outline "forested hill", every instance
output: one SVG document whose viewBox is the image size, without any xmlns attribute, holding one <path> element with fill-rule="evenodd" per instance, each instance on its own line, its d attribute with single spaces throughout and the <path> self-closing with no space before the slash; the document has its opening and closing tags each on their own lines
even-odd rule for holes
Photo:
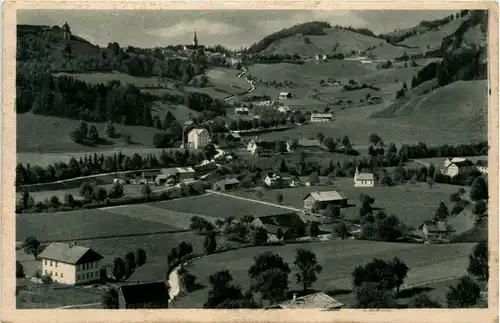
<svg viewBox="0 0 500 323">
<path fill-rule="evenodd" d="M 101 48 L 74 34 L 70 40 L 54 40 L 48 39 L 42 35 L 42 30 L 47 26 L 17 25 L 17 48 L 16 57 L 18 68 L 26 64 L 35 68 L 48 69 L 52 72 L 73 72 L 96 71 L 107 71 L 114 70 L 135 76 L 147 77 L 158 76 L 189 82 L 193 77 L 201 73 L 207 67 L 203 55 L 197 55 L 186 60 L 175 58 L 164 59 L 160 49 L 148 50 L 131 47 L 123 48 L 115 42 L 109 43 L 106 48 Z"/>
<path fill-rule="evenodd" d="M 329 23 L 320 21 L 313 21 L 292 26 L 292 27 L 283 29 L 267 36 L 258 42 L 250 46 L 247 51 L 249 54 L 258 53 L 264 50 L 271 44 L 277 40 L 296 35 L 300 34 L 305 35 L 325 35 L 324 28 L 330 28 L 331 26 Z"/>
</svg>

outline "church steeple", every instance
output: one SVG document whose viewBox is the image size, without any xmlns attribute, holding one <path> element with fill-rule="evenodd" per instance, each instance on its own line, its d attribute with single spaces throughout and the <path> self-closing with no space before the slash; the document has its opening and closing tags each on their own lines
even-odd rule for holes
<svg viewBox="0 0 500 323">
<path fill-rule="evenodd" d="M 193 46 L 196 47 L 198 46 L 198 41 L 196 31 L 195 29 L 193 40 Z"/>
</svg>

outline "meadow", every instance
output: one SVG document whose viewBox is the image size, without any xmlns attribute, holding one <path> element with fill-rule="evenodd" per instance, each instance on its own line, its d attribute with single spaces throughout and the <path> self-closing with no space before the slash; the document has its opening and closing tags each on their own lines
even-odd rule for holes
<svg viewBox="0 0 500 323">
<path fill-rule="evenodd" d="M 405 284 L 424 284 L 429 282 L 449 279 L 465 274 L 468 261 L 468 256 L 474 245 L 468 244 L 432 245 L 376 242 L 372 241 L 341 240 L 306 243 L 302 244 L 289 244 L 282 246 L 271 246 L 247 248 L 211 255 L 197 260 L 186 267 L 189 271 L 197 277 L 197 283 L 207 287 L 181 297 L 173 306 L 181 308 L 197 308 L 202 307 L 207 298 L 209 286 L 208 277 L 217 270 L 228 269 L 234 278 L 234 283 L 240 285 L 246 290 L 249 286 L 248 268 L 253 264 L 253 257 L 259 253 L 267 251 L 278 253 L 287 263 L 292 264 L 297 247 L 315 251 L 319 263 L 328 270 L 319 275 L 319 280 L 313 285 L 314 289 L 332 293 L 339 290 L 344 290 L 347 295 L 351 289 L 351 274 L 355 266 L 365 264 L 374 258 L 391 259 L 396 256 L 405 262 L 410 268 Z M 299 290 L 300 288 L 293 277 L 293 265 L 291 265 L 292 273 L 289 279 L 289 290 Z"/>
<path fill-rule="evenodd" d="M 355 206 L 342 209 L 343 215 L 349 219 L 353 219 L 359 216 L 360 203 L 359 198 L 360 194 L 367 194 L 375 199 L 374 207 L 379 208 L 387 214 L 395 214 L 403 221 L 412 226 L 416 227 L 426 220 L 432 219 L 439 204 L 442 201 L 449 205 L 449 196 L 458 190 L 458 187 L 444 184 L 436 184 L 430 189 L 426 183 L 409 184 L 405 184 L 388 187 L 377 186 L 370 188 L 358 188 L 354 187 L 352 178 L 337 178 L 333 185 L 315 186 L 303 186 L 295 188 L 287 188 L 276 190 L 261 190 L 264 194 L 261 200 L 276 203 L 276 196 L 277 192 L 283 193 L 283 204 L 298 208 L 303 208 L 303 198 L 310 192 L 336 190 L 347 198 L 349 204 L 355 204 Z M 231 194 L 252 199 L 258 199 L 252 190 L 234 192 Z"/>
<path fill-rule="evenodd" d="M 217 217 L 226 218 L 231 216 L 236 217 L 241 217 L 245 215 L 252 215 L 255 217 L 269 215 L 281 214 L 294 212 L 281 207 L 258 203 L 258 201 L 251 201 L 228 197 L 211 193 L 208 194 L 191 197 L 187 200 L 185 199 L 171 200 L 155 203 L 155 206 L 160 208 L 177 212 L 182 212 L 194 214 L 199 214 L 215 218 Z M 257 199 L 254 197 L 250 197 L 250 199 Z"/>
</svg>

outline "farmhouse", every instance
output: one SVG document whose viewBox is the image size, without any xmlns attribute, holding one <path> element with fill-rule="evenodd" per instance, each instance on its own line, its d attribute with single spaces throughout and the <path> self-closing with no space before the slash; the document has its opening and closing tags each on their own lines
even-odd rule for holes
<svg viewBox="0 0 500 323">
<path fill-rule="evenodd" d="M 247 144 L 247 151 L 253 152 L 251 153 L 254 154 L 258 152 L 258 148 L 261 148 L 261 152 L 269 152 L 273 151 L 275 144 L 274 142 L 270 141 L 264 141 L 256 139 L 251 139 Z"/>
<path fill-rule="evenodd" d="M 231 143 L 240 142 L 241 140 L 241 136 L 237 133 L 233 132 L 229 132 L 231 133 L 226 134 L 224 138 L 227 142 L 233 142 Z"/>
<path fill-rule="evenodd" d="M 168 303 L 169 299 L 168 288 L 166 282 L 162 281 L 156 282 L 140 283 L 120 286 L 118 292 L 118 297 L 119 309 L 147 309 L 168 308 Z"/>
<path fill-rule="evenodd" d="M 279 100 L 283 100 L 290 99 L 293 97 L 291 93 L 289 92 L 280 92 L 278 96 Z"/>
<path fill-rule="evenodd" d="M 472 162 L 466 159 L 462 161 L 452 162 L 444 171 L 448 176 L 453 177 L 458 176 L 456 175 L 462 174 L 474 167 Z"/>
<path fill-rule="evenodd" d="M 488 161 L 486 160 L 479 160 L 476 162 L 476 166 L 477 170 L 484 174 L 488 174 Z"/>
<path fill-rule="evenodd" d="M 234 112 L 235 114 L 244 115 L 248 115 L 249 113 L 249 109 L 246 107 L 238 107 L 236 108 L 235 108 Z"/>
<path fill-rule="evenodd" d="M 227 179 L 223 179 L 214 183 L 214 189 L 217 190 L 224 191 L 234 189 L 238 187 L 240 183 L 236 178 L 231 178 Z"/>
<path fill-rule="evenodd" d="M 317 191 L 316 192 L 312 192 L 308 194 L 304 197 L 304 210 L 311 211 L 316 205 L 320 209 L 325 209 L 329 205 L 334 205 L 338 206 L 343 207 L 347 205 L 347 198 L 344 197 L 336 191 L 325 191 L 321 192 Z"/>
<path fill-rule="evenodd" d="M 189 167 L 174 167 L 176 168 L 172 168 L 162 169 L 162 175 L 167 175 L 165 176 L 170 177 L 174 176 L 178 178 L 180 180 L 193 180 L 196 172 L 193 168 Z"/>
<path fill-rule="evenodd" d="M 357 187 L 374 187 L 375 183 L 374 173 L 360 173 L 358 168 L 356 168 L 356 171 L 354 177 L 354 186 Z"/>
<path fill-rule="evenodd" d="M 159 170 L 147 170 L 149 171 L 145 171 L 141 172 L 141 176 L 143 180 L 143 182 L 150 183 L 154 182 L 155 179 L 157 175 L 158 175 L 162 172 Z"/>
<path fill-rule="evenodd" d="M 298 214 L 294 212 L 289 213 L 277 214 L 275 215 L 261 216 L 255 219 L 251 224 L 256 227 L 261 227 L 265 228 L 272 241 L 273 240 L 277 240 L 278 231 L 281 231 L 283 234 L 283 239 L 286 240 L 296 238 L 298 237 L 298 232 L 294 229 L 300 226 L 304 226 L 306 224 Z"/>
<path fill-rule="evenodd" d="M 42 271 L 43 275 L 50 275 L 54 281 L 61 283 L 70 285 L 77 284 L 86 283 L 100 279 L 100 273 L 102 266 L 101 261 L 104 257 L 90 248 L 75 245 L 76 243 L 71 242 L 69 243 L 51 243 L 37 256 L 42 262 Z"/>
<path fill-rule="evenodd" d="M 445 168 L 448 168 L 452 163 L 463 162 L 467 160 L 466 158 L 456 157 L 455 158 L 449 159 L 449 158 L 445 160 L 444 165 Z"/>
<path fill-rule="evenodd" d="M 451 231 L 448 227 L 445 222 L 441 221 L 425 221 L 419 228 L 425 240 L 427 240 L 430 238 L 443 238 Z"/>
<path fill-rule="evenodd" d="M 199 149 L 204 147 L 208 144 L 210 140 L 210 136 L 207 130 L 202 128 L 195 128 L 190 131 L 188 135 L 188 148 L 195 149 Z"/>
<path fill-rule="evenodd" d="M 312 113 L 311 116 L 310 121 L 313 122 L 326 122 L 334 120 L 333 119 L 333 117 L 332 113 Z"/>
<path fill-rule="evenodd" d="M 292 300 L 286 301 L 282 303 L 268 307 L 268 309 L 309 309 L 332 310 L 337 310 L 343 307 L 345 305 L 326 294 L 322 292 L 318 292 L 316 293 L 307 295 L 300 297 L 296 297 L 296 294 L 293 294 Z"/>
<path fill-rule="evenodd" d="M 282 113 L 288 113 L 292 111 L 292 109 L 288 106 L 279 106 L 277 110 Z"/>
</svg>

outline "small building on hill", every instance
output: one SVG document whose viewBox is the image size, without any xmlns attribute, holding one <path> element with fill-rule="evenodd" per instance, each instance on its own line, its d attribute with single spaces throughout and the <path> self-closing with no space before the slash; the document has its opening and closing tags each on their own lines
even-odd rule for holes
<svg viewBox="0 0 500 323">
<path fill-rule="evenodd" d="M 476 167 L 478 171 L 484 174 L 488 174 L 488 161 L 486 160 L 478 160 L 476 163 Z"/>
<path fill-rule="evenodd" d="M 167 283 L 164 281 L 152 282 L 123 285 L 118 288 L 118 297 L 119 309 L 164 309 L 168 308 L 170 298 Z"/>
<path fill-rule="evenodd" d="M 304 197 L 304 210 L 311 212 L 315 206 L 319 209 L 325 209 L 329 205 L 335 205 L 341 207 L 347 206 L 347 198 L 343 197 L 341 194 L 336 191 L 321 191 L 323 192 L 315 191 L 317 192 L 312 192 L 308 194 Z"/>
<path fill-rule="evenodd" d="M 425 240 L 433 239 L 438 238 L 443 238 L 447 236 L 451 231 L 451 230 L 445 221 L 425 221 L 419 228 L 420 231 Z"/>
<path fill-rule="evenodd" d="M 265 228 L 268 233 L 270 239 L 268 240 L 274 241 L 278 240 L 279 232 L 280 230 L 283 235 L 282 239 L 286 240 L 293 239 L 300 237 L 305 234 L 305 229 L 303 233 L 299 228 L 305 228 L 306 223 L 302 219 L 296 212 L 291 211 L 286 213 L 271 215 L 261 216 L 255 219 L 251 224 L 256 227 L 261 227 Z"/>
<path fill-rule="evenodd" d="M 75 242 L 63 243 L 55 242 L 48 245 L 38 256 L 42 263 L 42 275 L 50 275 L 55 282 L 71 285 L 87 283 L 94 281 L 100 280 L 103 256 L 88 247 L 78 246 Z"/>
<path fill-rule="evenodd" d="M 66 21 L 61 27 L 55 25 L 51 27 L 45 28 L 43 29 L 42 34 L 47 38 L 45 39 L 56 40 L 70 40 L 71 38 L 71 31 L 69 26 Z"/>
<path fill-rule="evenodd" d="M 249 113 L 249 109 L 246 107 L 237 107 L 236 109 L 235 107 L 234 113 L 240 115 L 248 115 Z"/>
<path fill-rule="evenodd" d="M 453 158 L 449 158 L 444 161 L 444 167 L 445 169 L 450 166 L 450 165 L 454 163 L 458 163 L 463 162 L 467 160 L 466 158 L 459 157 L 455 157 Z"/>
<path fill-rule="evenodd" d="M 471 170 L 472 168 L 476 168 L 473 163 L 469 160 L 465 159 L 466 160 L 453 162 L 446 167 L 444 171 L 447 176 L 453 177 Z"/>
<path fill-rule="evenodd" d="M 169 182 L 170 179 L 175 179 L 175 181 L 193 180 L 195 176 L 196 172 L 193 168 L 189 167 L 176 167 L 170 168 L 162 169 L 160 174 L 155 177 L 155 185 L 162 185 Z"/>
<path fill-rule="evenodd" d="M 354 177 L 354 186 L 357 187 L 374 187 L 375 185 L 375 178 L 373 173 L 362 172 L 361 173 L 357 167 L 356 170 Z"/>
<path fill-rule="evenodd" d="M 240 183 L 236 178 L 229 178 L 227 179 L 223 179 L 218 181 L 214 183 L 214 186 L 213 186 L 215 190 L 224 191 L 230 190 L 234 189 L 238 187 Z"/>
<path fill-rule="evenodd" d="M 233 132 L 229 132 L 231 133 L 226 134 L 224 138 L 228 143 L 236 143 L 241 142 L 241 136 L 237 133 Z"/>
<path fill-rule="evenodd" d="M 331 297 L 323 292 L 315 293 L 299 297 L 294 294 L 292 299 L 278 304 L 267 307 L 267 309 L 307 309 L 330 310 L 338 310 L 345 306 L 344 304 Z"/>
<path fill-rule="evenodd" d="M 210 136 L 209 132 L 205 129 L 201 128 L 196 128 L 191 130 L 188 134 L 188 148 L 195 149 L 201 149 L 208 145 L 210 141 Z"/>
<path fill-rule="evenodd" d="M 328 122 L 333 120 L 333 116 L 332 113 L 312 113 L 310 119 L 311 122 Z"/>
<path fill-rule="evenodd" d="M 278 96 L 279 100 L 283 100 L 290 99 L 294 96 L 289 92 L 280 92 Z"/>
<path fill-rule="evenodd" d="M 253 154 L 259 153 L 270 153 L 274 151 L 275 143 L 276 142 L 270 141 L 266 141 L 255 139 L 251 139 L 247 144 L 247 151 L 249 151 Z"/>
</svg>

